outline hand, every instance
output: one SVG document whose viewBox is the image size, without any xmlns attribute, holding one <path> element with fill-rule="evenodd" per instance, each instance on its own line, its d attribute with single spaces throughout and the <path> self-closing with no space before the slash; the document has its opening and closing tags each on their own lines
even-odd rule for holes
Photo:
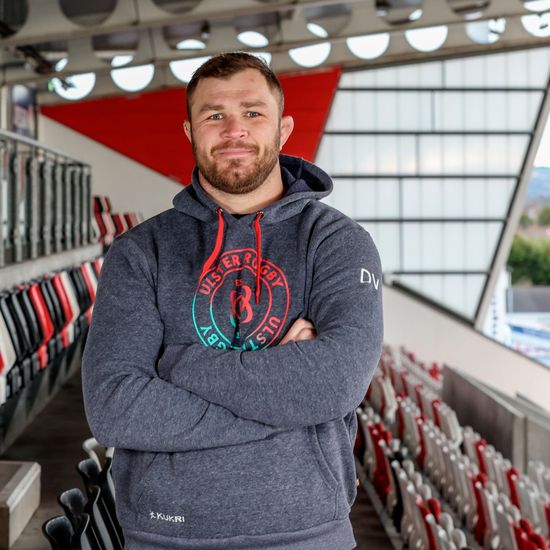
<svg viewBox="0 0 550 550">
<path fill-rule="evenodd" d="M 291 341 L 295 341 L 312 340 L 316 338 L 317 334 L 314 325 L 310 322 L 302 318 L 298 318 L 292 325 L 287 332 L 284 337 L 278 345 L 283 345 Z"/>
</svg>

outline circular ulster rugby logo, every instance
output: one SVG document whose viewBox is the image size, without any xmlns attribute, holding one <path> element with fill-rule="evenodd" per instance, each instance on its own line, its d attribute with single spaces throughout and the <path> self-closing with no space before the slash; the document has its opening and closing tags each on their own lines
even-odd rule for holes
<svg viewBox="0 0 550 550">
<path fill-rule="evenodd" d="M 262 258 L 260 276 L 261 293 L 259 303 L 256 305 L 255 295 L 257 264 L 256 252 L 252 249 L 241 249 L 224 252 L 220 257 L 217 266 L 205 274 L 199 282 L 193 302 L 193 322 L 198 335 L 204 345 L 220 349 L 234 349 L 253 350 L 265 348 L 272 344 L 279 335 L 285 323 L 290 303 L 290 296 L 287 281 L 283 271 L 271 262 Z"/>
</svg>

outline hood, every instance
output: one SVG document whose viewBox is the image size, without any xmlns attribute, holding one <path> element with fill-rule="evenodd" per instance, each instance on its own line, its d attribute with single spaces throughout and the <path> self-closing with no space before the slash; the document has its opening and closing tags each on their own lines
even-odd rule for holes
<svg viewBox="0 0 550 550">
<path fill-rule="evenodd" d="M 313 164 L 301 158 L 280 154 L 279 158 L 283 180 L 286 191 L 284 196 L 279 200 L 263 209 L 262 225 L 269 225 L 289 218 L 301 212 L 310 200 L 318 200 L 329 195 L 333 188 L 332 180 L 325 172 Z M 218 220 L 218 205 L 208 196 L 199 183 L 198 168 L 194 168 L 191 184 L 174 196 L 173 203 L 175 209 L 188 215 L 206 222 Z M 252 220 L 255 216 L 255 212 L 241 217 L 245 221 Z"/>
</svg>

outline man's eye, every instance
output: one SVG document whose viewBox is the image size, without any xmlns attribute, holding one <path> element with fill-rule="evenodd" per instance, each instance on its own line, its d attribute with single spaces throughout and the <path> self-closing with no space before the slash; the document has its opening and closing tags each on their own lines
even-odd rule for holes
<svg viewBox="0 0 550 550">
<path fill-rule="evenodd" d="M 253 111 L 248 111 L 247 114 L 248 117 L 253 118 L 260 116 L 260 113 Z"/>
<path fill-rule="evenodd" d="M 210 115 L 208 118 L 212 120 L 220 120 L 222 119 L 222 115 L 220 113 L 217 113 Z"/>
</svg>

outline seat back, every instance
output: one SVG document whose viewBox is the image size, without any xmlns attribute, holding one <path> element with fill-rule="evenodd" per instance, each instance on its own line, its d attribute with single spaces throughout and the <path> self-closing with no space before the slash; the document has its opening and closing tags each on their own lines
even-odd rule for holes
<svg viewBox="0 0 550 550">
<path fill-rule="evenodd" d="M 43 533 L 49 542 L 52 550 L 73 550 L 72 541 L 74 534 L 74 529 L 69 519 L 65 516 L 57 516 L 47 520 L 43 525 L 42 528 Z"/>
</svg>

